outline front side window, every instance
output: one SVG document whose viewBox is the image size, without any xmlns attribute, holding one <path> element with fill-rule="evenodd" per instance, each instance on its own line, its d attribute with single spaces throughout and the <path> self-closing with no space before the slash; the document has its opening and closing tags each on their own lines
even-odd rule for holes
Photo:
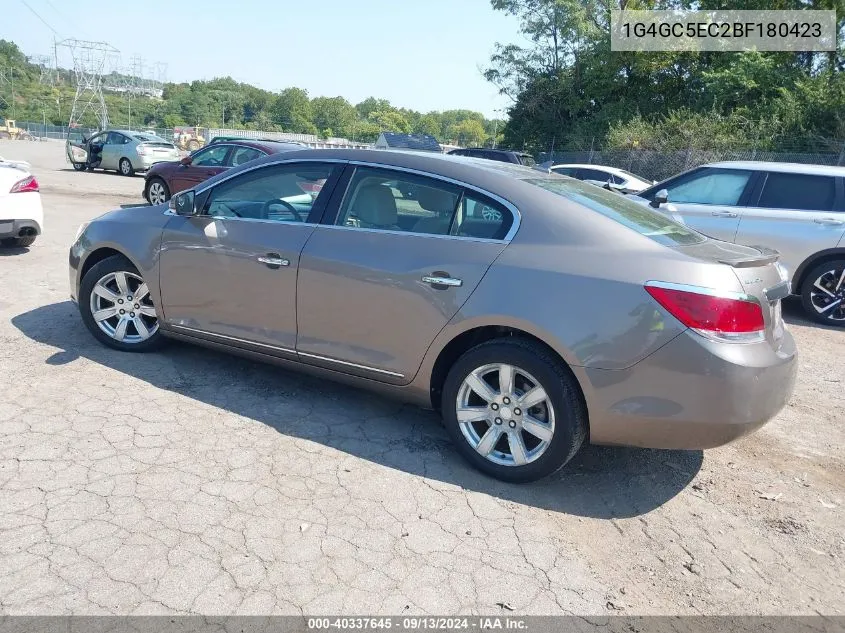
<svg viewBox="0 0 845 633">
<path fill-rule="evenodd" d="M 764 208 L 804 210 L 830 211 L 833 207 L 835 196 L 835 181 L 833 177 L 790 173 L 770 172 L 766 178 L 758 205 Z"/>
<path fill-rule="evenodd" d="M 668 191 L 670 203 L 686 203 L 712 205 L 737 206 L 751 176 L 752 172 L 743 170 L 705 170 L 701 174 L 685 179 L 677 184 L 666 187 Z"/>
<path fill-rule="evenodd" d="M 221 218 L 236 218 L 291 222 L 306 222 L 317 203 L 323 204 L 322 187 L 335 169 L 333 165 L 314 163 L 268 166 L 245 173 L 222 183 L 213 188 L 205 205 L 204 214 Z"/>
<path fill-rule="evenodd" d="M 341 209 L 336 221 L 337 225 L 360 228 L 443 235 L 448 235 L 460 197 L 460 188 L 435 180 L 406 173 L 374 168 L 358 168 L 351 181 Z"/>
<path fill-rule="evenodd" d="M 233 148 L 230 160 L 231 166 L 237 166 L 255 159 L 264 155 L 264 153 L 257 149 L 249 147 L 241 147 L 237 146 Z"/>
<path fill-rule="evenodd" d="M 623 196 L 605 189 L 574 180 L 546 178 L 536 178 L 523 181 L 552 192 L 595 211 L 661 244 L 669 246 L 698 243 L 706 240 L 704 236 L 689 228 L 646 206 L 638 204 Z"/>
<path fill-rule="evenodd" d="M 215 145 L 211 147 L 204 148 L 193 155 L 191 164 L 195 166 L 212 166 L 217 167 L 224 166 L 226 155 L 229 150 L 229 145 Z"/>
</svg>

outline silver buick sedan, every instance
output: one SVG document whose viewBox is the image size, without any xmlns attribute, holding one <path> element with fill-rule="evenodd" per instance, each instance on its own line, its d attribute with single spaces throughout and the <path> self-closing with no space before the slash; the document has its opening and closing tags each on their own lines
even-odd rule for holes
<svg viewBox="0 0 845 633">
<path fill-rule="evenodd" d="M 105 345 L 124 352 L 157 350 L 167 339 L 181 339 L 349 383 L 439 410 L 460 454 L 486 474 L 508 481 L 531 481 L 560 469 L 585 442 L 696 450 L 721 445 L 755 430 L 778 413 L 790 397 L 796 373 L 796 347 L 781 318 L 780 302 L 790 289 L 776 252 L 709 239 L 649 208 L 577 180 L 509 164 L 462 157 L 376 150 L 295 150 L 275 154 L 229 170 L 175 196 L 168 205 L 112 211 L 81 227 L 70 251 L 70 288 L 88 330 Z"/>
</svg>

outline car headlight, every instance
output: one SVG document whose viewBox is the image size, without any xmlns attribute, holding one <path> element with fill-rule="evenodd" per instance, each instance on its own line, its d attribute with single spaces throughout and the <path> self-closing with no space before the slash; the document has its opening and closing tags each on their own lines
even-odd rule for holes
<svg viewBox="0 0 845 633">
<path fill-rule="evenodd" d="M 78 227 L 74 240 L 74 242 L 78 241 L 78 240 L 84 231 L 90 223 L 88 222 L 84 222 Z"/>
</svg>

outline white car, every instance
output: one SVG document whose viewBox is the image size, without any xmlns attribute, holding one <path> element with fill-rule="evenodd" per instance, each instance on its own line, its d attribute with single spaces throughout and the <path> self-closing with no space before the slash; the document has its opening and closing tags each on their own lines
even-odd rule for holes
<svg viewBox="0 0 845 633">
<path fill-rule="evenodd" d="M 618 168 L 591 164 L 550 164 L 548 168 L 549 173 L 556 173 L 582 180 L 591 181 L 595 184 L 602 183 L 609 183 L 613 189 L 623 193 L 636 193 L 651 186 L 656 183 Z"/>
<path fill-rule="evenodd" d="M 0 165 L 8 165 L 23 168 L 28 170 L 31 166 L 29 162 L 23 161 L 7 159 L 0 155 Z"/>
<path fill-rule="evenodd" d="M 26 247 L 31 245 L 43 229 L 43 211 L 38 182 L 30 172 L 18 166 L 0 163 L 0 247 Z"/>
</svg>

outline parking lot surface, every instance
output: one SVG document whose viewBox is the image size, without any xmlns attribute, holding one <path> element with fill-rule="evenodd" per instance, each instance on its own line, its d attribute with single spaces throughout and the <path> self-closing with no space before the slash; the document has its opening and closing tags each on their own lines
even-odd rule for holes
<svg viewBox="0 0 845 633">
<path fill-rule="evenodd" d="M 122 354 L 102 347 L 88 334 L 68 296 L 67 251 L 79 224 L 119 205 L 141 204 L 142 178 L 106 173 L 76 173 L 64 161 L 62 143 L 0 141 L 0 155 L 30 161 L 42 188 L 46 230 L 30 249 L 0 250 L 0 612 L 7 614 L 66 613 L 347 614 L 844 614 L 845 605 L 845 331 L 816 326 L 801 318 L 800 306 L 789 302 L 784 311 L 800 350 L 800 373 L 791 404 L 761 431 L 730 446 L 703 452 L 587 447 L 561 472 L 542 482 L 520 486 L 494 482 L 466 466 L 452 448 L 436 415 L 352 389 L 178 343 L 155 355 Z"/>
</svg>

